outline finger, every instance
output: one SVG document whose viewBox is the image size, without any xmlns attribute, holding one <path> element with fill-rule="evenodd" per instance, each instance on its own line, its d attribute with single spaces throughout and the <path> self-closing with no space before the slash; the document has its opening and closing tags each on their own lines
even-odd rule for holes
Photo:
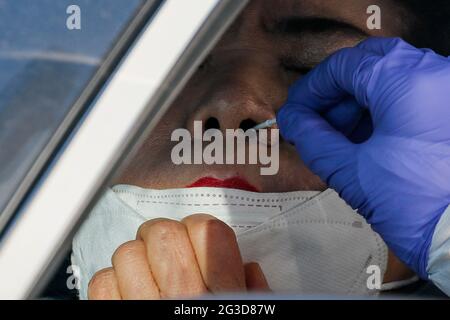
<svg viewBox="0 0 450 320">
<path fill-rule="evenodd" d="M 354 157 L 354 150 L 357 146 L 352 143 L 340 132 L 336 130 L 321 116 L 313 110 L 306 108 L 298 108 L 294 105 L 288 104 L 280 111 L 279 116 L 284 118 L 283 127 L 280 126 L 280 131 L 285 139 L 291 143 L 295 144 L 297 151 L 306 165 L 326 183 L 331 187 L 339 190 L 341 187 L 340 183 L 346 183 L 344 178 L 338 173 L 348 166 Z M 333 181 L 330 179 L 334 177 Z"/>
<path fill-rule="evenodd" d="M 93 300 L 120 300 L 121 297 L 116 276 L 114 270 L 111 268 L 106 268 L 97 272 L 92 278 L 89 283 L 88 288 L 88 299 Z"/>
<path fill-rule="evenodd" d="M 268 283 L 262 270 L 259 264 L 254 262 L 251 262 L 244 265 L 245 272 L 246 284 L 248 291 L 256 291 L 260 292 L 271 291 L 269 287 Z"/>
<path fill-rule="evenodd" d="M 340 132 L 331 126 L 320 114 L 325 114 L 353 95 L 355 103 L 349 103 L 350 106 L 368 106 L 368 84 L 375 65 L 382 57 L 362 49 L 356 47 L 342 49 L 332 55 L 321 63 L 304 77 L 298 81 L 290 88 L 287 103 L 277 112 L 277 121 L 281 134 L 285 140 L 295 144 L 300 155 L 313 172 L 320 176 L 323 181 L 329 181 L 330 177 L 347 165 L 347 161 L 342 162 L 338 160 L 349 156 L 352 150 L 350 141 Z M 339 163 L 340 167 L 335 166 Z"/>
<path fill-rule="evenodd" d="M 370 113 L 366 110 L 362 115 L 356 126 L 356 127 L 353 128 L 352 132 L 348 135 L 347 136 L 352 143 L 354 143 L 358 144 L 363 142 L 369 139 L 373 132 L 373 126 L 372 119 Z"/>
<path fill-rule="evenodd" d="M 354 130 L 356 128 L 364 113 L 365 109 L 363 109 L 351 95 L 329 110 L 324 114 L 324 117 L 334 128 L 348 137 Z"/>
<path fill-rule="evenodd" d="M 207 289 L 203 281 L 193 248 L 192 248 L 186 228 L 182 223 L 173 220 L 165 219 L 155 219 L 142 224 L 138 231 L 137 239 L 145 242 L 147 257 L 152 274 L 160 290 L 160 294 L 162 298 L 171 298 L 188 297 L 202 295 L 207 293 Z"/>
<path fill-rule="evenodd" d="M 143 241 L 139 240 L 123 243 L 114 253 L 112 259 L 113 266 L 117 279 L 118 285 L 122 299 L 129 300 L 142 300 L 159 299 L 160 297 L 159 290 L 153 278 L 147 258 L 147 253 Z"/>
<path fill-rule="evenodd" d="M 359 105 L 368 107 L 367 88 L 375 65 L 382 57 L 357 47 L 341 49 L 323 61 L 305 76 L 298 81 L 290 88 L 287 101 L 287 104 L 296 105 L 299 107 L 305 107 L 320 113 L 325 112 L 337 104 L 349 95 L 354 96 Z M 281 129 L 282 129 L 285 118 L 281 117 L 276 119 L 282 122 L 278 123 Z"/>
<path fill-rule="evenodd" d="M 246 290 L 245 281 L 245 277 L 243 263 L 234 231 L 227 225 L 223 222 L 210 215 L 202 214 L 196 214 L 183 219 L 182 223 L 186 225 L 191 242 L 194 249 L 201 272 L 206 285 L 211 292 L 237 292 Z"/>
<path fill-rule="evenodd" d="M 289 92 L 288 101 L 277 113 L 277 121 L 283 138 L 296 145 L 297 150 L 308 167 L 331 187 L 340 190 L 348 183 L 346 174 L 341 174 L 351 163 L 354 158 L 354 151 L 355 147 L 343 134 L 332 127 L 320 114 L 328 111 L 352 94 L 358 104 L 364 106 L 368 105 L 367 88 L 375 65 L 382 57 L 358 48 L 346 48 L 337 52 L 321 63 L 292 87 Z"/>
<path fill-rule="evenodd" d="M 409 44 L 400 38 L 371 37 L 356 45 L 358 48 L 383 56 L 389 53 L 395 49 L 410 50 L 417 51 L 418 49 Z"/>
</svg>

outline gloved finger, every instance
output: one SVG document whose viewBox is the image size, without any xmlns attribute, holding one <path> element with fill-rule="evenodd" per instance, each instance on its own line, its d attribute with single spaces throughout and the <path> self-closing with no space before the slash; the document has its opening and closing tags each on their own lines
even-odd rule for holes
<svg viewBox="0 0 450 320">
<path fill-rule="evenodd" d="M 373 124 L 372 119 L 370 114 L 366 109 L 361 116 L 361 118 L 348 136 L 349 140 L 354 143 L 356 144 L 361 143 L 369 139 L 373 132 Z"/>
<path fill-rule="evenodd" d="M 147 254 L 144 242 L 140 240 L 134 240 L 123 244 L 117 248 L 112 257 L 112 263 L 116 276 L 122 299 L 127 300 L 152 300 L 160 298 L 159 289 L 153 278 L 147 258 Z"/>
<path fill-rule="evenodd" d="M 350 95 L 354 96 L 356 100 L 361 106 L 368 107 L 368 84 L 376 64 L 382 57 L 375 54 L 356 47 L 341 49 L 322 62 L 305 76 L 298 81 L 290 88 L 288 96 L 287 103 L 309 108 L 319 113 L 323 113 L 336 105 L 343 99 Z M 283 127 L 283 118 L 281 118 L 280 127 Z"/>
<path fill-rule="evenodd" d="M 359 43 L 356 47 L 366 51 L 371 52 L 378 55 L 384 56 L 390 52 L 394 49 L 401 49 L 417 51 L 417 48 L 414 47 L 400 38 L 371 37 Z"/>
<path fill-rule="evenodd" d="M 340 102 L 340 103 L 323 114 L 324 117 L 332 126 L 334 128 L 348 137 L 355 129 L 363 116 L 364 110 L 356 101 L 353 96 L 349 96 L 349 97 Z"/>
<path fill-rule="evenodd" d="M 354 156 L 353 150 L 354 146 L 342 133 L 336 130 L 318 113 L 311 109 L 293 104 L 287 104 L 277 113 L 277 120 L 281 121 L 280 126 L 280 132 L 287 141 L 295 144 L 296 148 L 304 163 L 325 182 L 331 187 L 330 178 L 338 172 L 352 160 Z"/>
</svg>

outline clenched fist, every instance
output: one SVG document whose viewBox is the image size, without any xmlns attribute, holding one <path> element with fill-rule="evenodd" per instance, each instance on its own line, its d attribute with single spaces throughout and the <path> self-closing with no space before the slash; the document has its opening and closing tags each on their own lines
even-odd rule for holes
<svg viewBox="0 0 450 320">
<path fill-rule="evenodd" d="M 251 291 L 265 291 L 269 290 L 264 274 L 257 263 L 243 264 L 235 235 L 232 229 L 224 223 L 210 215 L 198 214 L 187 217 L 180 222 L 167 219 L 156 219 L 148 221 L 141 225 L 137 233 L 136 240 L 124 243 L 114 253 L 112 259 L 112 267 L 101 270 L 94 275 L 89 284 L 88 295 L 89 299 L 157 299 L 190 297 L 204 295 L 210 293 L 227 293 Z"/>
</svg>

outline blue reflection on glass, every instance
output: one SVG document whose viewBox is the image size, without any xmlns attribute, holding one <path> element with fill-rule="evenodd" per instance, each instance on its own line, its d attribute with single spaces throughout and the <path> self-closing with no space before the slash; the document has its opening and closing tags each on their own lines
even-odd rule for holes
<svg viewBox="0 0 450 320">
<path fill-rule="evenodd" d="M 142 4 L 142 0 L 57 0 L 0 0 L 0 93 L 0 211 L 2 210 L 37 157 L 62 121 L 72 105 L 93 75 L 115 41 Z M 69 5 L 78 5 L 81 11 L 81 30 L 69 30 L 66 25 L 66 21 L 70 14 L 65 11 Z"/>
</svg>

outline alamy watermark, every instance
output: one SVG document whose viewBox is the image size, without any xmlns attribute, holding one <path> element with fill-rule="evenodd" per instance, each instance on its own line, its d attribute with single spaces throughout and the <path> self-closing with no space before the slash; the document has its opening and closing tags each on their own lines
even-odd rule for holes
<svg viewBox="0 0 450 320">
<path fill-rule="evenodd" d="M 193 137 L 188 129 L 181 128 L 174 130 L 171 135 L 171 141 L 178 142 L 172 149 L 171 154 L 171 159 L 173 163 L 177 165 L 186 164 L 205 164 L 209 165 L 216 164 L 257 164 L 261 165 L 260 172 L 261 175 L 274 175 L 278 173 L 279 167 L 279 129 L 264 129 L 258 130 L 250 129 L 246 131 L 239 129 L 226 129 L 224 134 L 219 129 L 208 129 L 203 134 L 202 121 L 194 121 Z M 270 137 L 267 135 L 270 131 Z"/>
<path fill-rule="evenodd" d="M 69 290 L 71 290 L 75 289 L 80 290 L 81 273 L 80 270 L 79 266 L 75 265 L 69 265 L 66 270 L 66 273 L 70 276 L 68 276 L 66 281 L 66 285 Z"/>
<path fill-rule="evenodd" d="M 68 16 L 66 19 L 66 25 L 67 29 L 72 30 L 80 30 L 81 28 L 81 10 L 79 6 L 77 5 L 69 5 L 66 9 L 66 14 L 67 12 Z"/>
<path fill-rule="evenodd" d="M 367 28 L 370 30 L 378 29 L 377 30 L 381 29 L 381 8 L 377 5 L 371 5 L 367 8 L 366 12 L 369 16 L 366 22 Z"/>
<path fill-rule="evenodd" d="M 380 290 L 382 285 L 381 268 L 377 265 L 369 265 L 366 270 L 366 273 L 369 274 L 368 279 L 367 277 L 366 285 L 369 290 Z"/>
</svg>

